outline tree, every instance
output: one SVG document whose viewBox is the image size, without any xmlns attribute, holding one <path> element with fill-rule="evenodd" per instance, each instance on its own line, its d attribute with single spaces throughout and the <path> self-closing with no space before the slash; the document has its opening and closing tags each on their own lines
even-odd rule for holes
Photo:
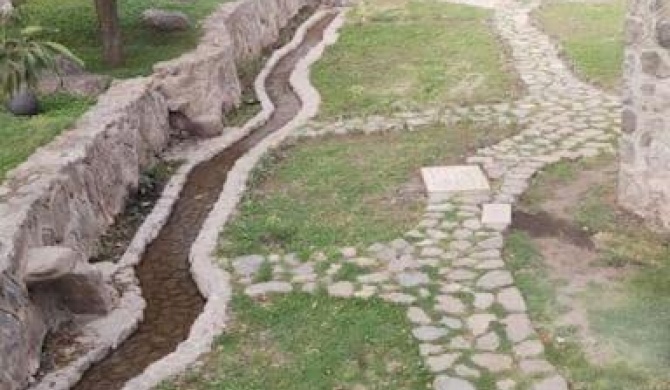
<svg viewBox="0 0 670 390">
<path fill-rule="evenodd" d="M 118 13 L 117 0 L 94 0 L 98 21 L 99 23 L 103 49 L 103 60 L 108 66 L 115 67 L 121 65 L 123 62 L 122 37 Z"/>
</svg>

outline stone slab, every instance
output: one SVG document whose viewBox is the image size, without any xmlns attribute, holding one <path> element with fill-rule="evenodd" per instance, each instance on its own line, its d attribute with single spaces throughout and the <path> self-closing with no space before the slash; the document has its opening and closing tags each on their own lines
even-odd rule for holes
<svg viewBox="0 0 670 390">
<path fill-rule="evenodd" d="M 500 229 L 501 228 L 503 229 L 510 225 L 512 221 L 512 211 L 511 204 L 503 203 L 491 203 L 483 205 L 481 221 L 483 226 Z"/>
<path fill-rule="evenodd" d="M 486 177 L 479 166 L 475 165 L 462 165 L 460 166 L 443 166 L 425 167 L 421 169 L 422 176 L 430 199 L 448 199 L 451 195 L 466 194 L 468 195 L 473 194 L 477 195 L 482 194 L 487 195 L 490 191 L 490 186 Z"/>
</svg>

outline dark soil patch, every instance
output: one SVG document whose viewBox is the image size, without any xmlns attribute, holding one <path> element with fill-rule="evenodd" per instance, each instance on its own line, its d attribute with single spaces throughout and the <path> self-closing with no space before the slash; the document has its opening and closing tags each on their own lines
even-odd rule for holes
<svg viewBox="0 0 670 390">
<path fill-rule="evenodd" d="M 589 250 L 595 250 L 595 246 L 589 234 L 585 231 L 569 221 L 558 218 L 546 212 L 542 211 L 530 213 L 520 210 L 515 210 L 513 217 L 513 228 L 527 232 L 532 238 L 541 238 L 554 237 L 570 243 L 578 247 Z"/>
</svg>

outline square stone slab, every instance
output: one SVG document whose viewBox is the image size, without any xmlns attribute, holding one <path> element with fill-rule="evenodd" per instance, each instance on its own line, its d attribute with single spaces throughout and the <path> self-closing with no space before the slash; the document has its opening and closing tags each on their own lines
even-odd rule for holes
<svg viewBox="0 0 670 390">
<path fill-rule="evenodd" d="M 503 230 L 511 224 L 512 220 L 512 211 L 511 204 L 499 203 L 492 203 L 490 204 L 484 204 L 483 207 L 481 221 L 484 226 L 493 228 L 497 230 Z"/>
<path fill-rule="evenodd" d="M 421 169 L 422 176 L 430 199 L 434 200 L 447 199 L 452 195 L 461 194 L 482 194 L 487 195 L 490 191 L 490 187 L 486 177 L 478 165 L 465 165 L 461 166 L 449 166 L 425 167 Z"/>
</svg>

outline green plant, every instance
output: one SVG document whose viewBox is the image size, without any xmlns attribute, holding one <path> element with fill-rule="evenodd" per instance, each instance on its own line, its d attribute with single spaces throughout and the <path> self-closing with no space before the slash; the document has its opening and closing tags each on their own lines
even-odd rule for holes
<svg viewBox="0 0 670 390">
<path fill-rule="evenodd" d="M 18 14 L 10 14 L 2 17 L 2 34 L 0 42 L 0 92 L 5 97 L 10 97 L 23 89 L 34 90 L 43 71 L 48 70 L 58 72 L 57 57 L 64 57 L 83 66 L 83 62 L 64 46 L 56 42 L 39 39 L 48 30 L 40 26 L 22 26 L 22 21 Z"/>
</svg>

